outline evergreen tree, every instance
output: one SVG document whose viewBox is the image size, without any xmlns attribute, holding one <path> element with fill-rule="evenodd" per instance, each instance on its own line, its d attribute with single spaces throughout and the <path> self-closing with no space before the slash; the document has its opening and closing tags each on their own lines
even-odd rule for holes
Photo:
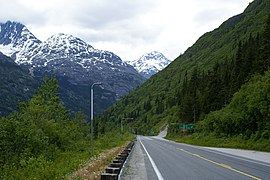
<svg viewBox="0 0 270 180">
<path fill-rule="evenodd" d="M 264 30 L 263 35 L 264 39 L 263 37 L 262 48 L 262 58 L 264 61 L 265 70 L 266 69 L 270 69 L 270 14 L 268 14 L 268 16 Z"/>
</svg>

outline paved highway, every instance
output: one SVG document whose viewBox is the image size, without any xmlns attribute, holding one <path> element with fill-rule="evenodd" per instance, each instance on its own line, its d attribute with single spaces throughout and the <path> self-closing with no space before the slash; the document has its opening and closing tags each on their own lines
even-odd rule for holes
<svg viewBox="0 0 270 180">
<path fill-rule="evenodd" d="M 177 143 L 156 137 L 150 137 L 138 136 L 135 150 L 134 151 L 134 157 L 131 156 L 129 164 L 129 171 L 124 175 L 123 179 L 157 179 L 174 180 L 183 179 L 187 180 L 190 179 L 195 180 L 197 179 L 202 180 L 207 179 L 226 180 L 230 179 L 234 180 L 255 179 L 257 180 L 262 179 L 266 179 L 270 180 L 270 163 L 262 162 L 228 154 L 200 147 Z M 131 176 L 127 174 L 134 174 Z"/>
</svg>

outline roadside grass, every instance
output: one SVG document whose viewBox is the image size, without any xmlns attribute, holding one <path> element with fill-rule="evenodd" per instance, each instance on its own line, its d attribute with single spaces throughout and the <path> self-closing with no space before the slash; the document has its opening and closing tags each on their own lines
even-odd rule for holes
<svg viewBox="0 0 270 180">
<path fill-rule="evenodd" d="M 184 136 L 176 135 L 170 136 L 170 135 L 165 138 L 171 140 L 178 142 L 195 145 L 202 146 L 210 147 L 231 148 L 239 149 L 252 150 L 270 152 L 270 139 L 259 138 L 253 137 L 247 138 L 240 135 L 231 137 L 219 137 L 214 134 L 205 134 L 195 133 L 188 135 Z"/>
<path fill-rule="evenodd" d="M 121 147 L 134 138 L 134 135 L 128 133 L 122 134 L 118 131 L 113 131 L 107 133 L 100 137 L 95 141 L 94 157 L 90 159 L 90 141 L 85 141 L 79 142 L 76 147 L 72 147 L 72 149 L 64 152 L 59 152 L 56 157 L 53 161 L 49 161 L 45 158 L 41 156 L 37 158 L 31 158 L 24 160 L 20 162 L 20 168 L 11 165 L 5 166 L 0 170 L 0 179 L 23 179 L 66 179 L 75 171 L 83 167 L 86 163 L 90 163 L 96 160 L 100 154 L 110 150 L 111 149 L 117 147 Z M 110 157 L 108 157 L 104 163 L 109 163 Z M 80 179 L 79 177 L 75 179 Z"/>
</svg>

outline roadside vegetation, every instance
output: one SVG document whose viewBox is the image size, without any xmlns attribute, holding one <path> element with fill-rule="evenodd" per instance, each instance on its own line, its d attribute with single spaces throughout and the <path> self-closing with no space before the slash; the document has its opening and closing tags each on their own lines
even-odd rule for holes
<svg viewBox="0 0 270 180">
<path fill-rule="evenodd" d="M 241 88 L 233 97 L 231 103 L 220 110 L 211 112 L 202 120 L 197 123 L 193 134 L 186 136 L 180 134 L 178 127 L 174 126 L 174 132 L 172 128 L 168 139 L 191 144 L 204 146 L 223 147 L 258 150 L 261 151 L 270 151 L 270 108 L 270 71 L 266 71 L 265 75 L 255 75 L 248 83 L 244 84 Z"/>
<path fill-rule="evenodd" d="M 64 179 L 66 175 L 71 173 L 90 160 L 90 136 L 89 138 L 90 127 L 86 120 L 86 116 L 79 112 L 71 115 L 67 109 L 63 106 L 59 97 L 59 89 L 56 78 L 45 78 L 42 85 L 31 99 L 19 105 L 19 111 L 11 114 L 9 116 L 0 118 L 0 179 Z M 96 157 L 101 153 L 114 147 L 121 146 L 133 138 L 129 133 L 121 134 L 118 128 L 109 132 L 95 133 L 95 146 L 94 153 Z"/>
</svg>

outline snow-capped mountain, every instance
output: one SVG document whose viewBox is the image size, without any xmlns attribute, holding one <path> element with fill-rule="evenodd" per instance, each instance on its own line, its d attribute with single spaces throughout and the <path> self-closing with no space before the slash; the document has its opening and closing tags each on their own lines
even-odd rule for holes
<svg viewBox="0 0 270 180">
<path fill-rule="evenodd" d="M 16 59 L 16 63 L 31 66 L 37 74 L 43 74 L 49 72 L 58 75 L 68 77 L 70 82 L 87 84 L 90 80 L 103 82 L 106 89 L 117 93 L 120 97 L 127 94 L 131 90 L 143 82 L 144 79 L 139 75 L 133 67 L 122 61 L 120 57 L 111 52 L 95 49 L 93 47 L 82 40 L 73 36 L 60 33 L 53 36 L 43 42 L 35 49 L 31 52 L 26 52 L 20 53 L 21 57 Z M 24 54 L 31 54 L 31 56 L 24 56 Z"/>
<path fill-rule="evenodd" d="M 0 23 L 0 49 L 4 54 L 13 58 L 14 59 L 16 59 L 16 54 L 23 51 L 27 50 L 29 51 L 35 49 L 42 42 L 36 38 L 23 24 L 16 22 L 7 21 L 6 23 Z"/>
<path fill-rule="evenodd" d="M 75 101 L 89 101 L 89 97 L 83 97 L 82 94 L 89 95 L 89 85 L 95 82 L 102 82 L 107 94 L 111 94 L 107 98 L 113 97 L 114 100 L 107 101 L 111 103 L 116 100 L 115 93 L 117 97 L 121 97 L 125 95 L 130 91 L 141 84 L 145 79 L 130 65 L 122 61 L 120 57 L 111 52 L 102 50 L 95 49 L 90 45 L 82 40 L 74 36 L 61 33 L 54 35 L 43 42 L 39 41 L 23 24 L 8 21 L 7 23 L 0 23 L 0 51 L 13 58 L 15 62 L 21 66 L 28 68 L 33 76 L 40 79 L 46 74 L 50 75 L 51 74 L 56 75 L 60 81 L 60 87 L 64 87 L 67 94 L 75 99 Z M 73 88 L 72 93 L 68 92 L 72 86 Z M 77 92 L 80 87 L 85 90 Z M 83 106 L 87 107 L 86 102 Z M 82 96 L 79 99 L 78 96 Z"/>
<path fill-rule="evenodd" d="M 127 63 L 128 63 L 134 67 L 140 74 L 146 78 L 150 78 L 150 77 L 163 69 L 169 64 L 171 63 L 171 60 L 170 60 L 163 55 L 162 53 L 156 51 L 152 51 L 154 52 L 147 53 L 143 55 L 138 59 L 137 60 L 127 61 Z"/>
<path fill-rule="evenodd" d="M 30 64 L 34 66 L 41 66 L 45 67 L 52 62 L 56 62 L 54 60 L 67 58 L 69 62 L 70 61 L 82 66 L 82 67 L 86 69 L 90 69 L 94 66 L 105 64 L 113 66 L 115 70 L 115 66 L 119 67 L 124 66 L 128 66 L 128 64 L 122 61 L 118 56 L 111 52 L 95 49 L 93 47 L 82 40 L 71 35 L 60 33 L 55 35 L 54 35 L 43 42 L 35 49 L 31 52 L 26 52 L 32 56 L 28 57 L 22 53 L 21 54 L 23 55 L 15 59 L 18 64 Z M 102 66 L 97 68 L 102 69 Z"/>
</svg>

